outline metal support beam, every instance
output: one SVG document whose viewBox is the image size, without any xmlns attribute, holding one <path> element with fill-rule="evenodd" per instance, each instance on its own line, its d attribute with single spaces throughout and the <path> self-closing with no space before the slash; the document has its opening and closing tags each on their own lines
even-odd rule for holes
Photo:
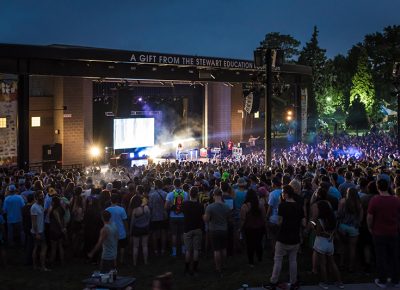
<svg viewBox="0 0 400 290">
<path fill-rule="evenodd" d="M 272 71 L 272 50 L 268 48 L 265 55 L 266 71 L 266 86 L 265 93 L 266 91 L 265 100 L 265 156 L 265 168 L 269 167 L 271 163 L 272 152 L 271 131 L 272 126 L 271 121 L 272 120 L 271 116 L 272 112 L 271 108 L 272 104 L 272 76 L 273 78 Z"/>
<path fill-rule="evenodd" d="M 17 162 L 19 168 L 28 169 L 29 165 L 29 75 L 19 75 L 18 80 L 18 117 L 17 121 L 18 129 L 18 149 Z"/>
</svg>

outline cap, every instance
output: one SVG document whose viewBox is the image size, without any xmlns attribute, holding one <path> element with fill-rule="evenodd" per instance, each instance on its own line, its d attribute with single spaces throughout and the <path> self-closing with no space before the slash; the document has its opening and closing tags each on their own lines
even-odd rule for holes
<svg viewBox="0 0 400 290">
<path fill-rule="evenodd" d="M 213 176 L 215 177 L 213 178 L 220 179 L 221 179 L 221 175 L 220 172 L 214 172 Z"/>
<path fill-rule="evenodd" d="M 8 191 L 12 192 L 16 191 L 16 188 L 14 184 L 10 184 L 8 187 Z"/>
<path fill-rule="evenodd" d="M 246 186 L 247 184 L 246 180 L 245 179 L 241 177 L 241 178 L 238 179 L 237 184 L 240 186 Z"/>
</svg>

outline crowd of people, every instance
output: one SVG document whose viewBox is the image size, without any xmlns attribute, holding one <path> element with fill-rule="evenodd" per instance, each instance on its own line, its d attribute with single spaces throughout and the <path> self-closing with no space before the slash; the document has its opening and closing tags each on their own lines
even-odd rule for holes
<svg viewBox="0 0 400 290">
<path fill-rule="evenodd" d="M 0 247 L 1 260 L 5 265 L 10 257 L 8 249 L 24 244 L 25 263 L 45 272 L 64 263 L 65 250 L 74 256 L 100 263 L 101 270 L 106 272 L 128 262 L 136 266 L 163 255 L 184 256 L 185 260 L 182 271 L 186 275 L 198 275 L 201 252 L 213 252 L 216 276 L 223 276 L 224 262 L 231 256 L 246 250 L 249 267 L 253 267 L 264 259 L 265 251 L 274 257 L 274 267 L 265 271 L 270 277 L 264 285 L 265 289 L 275 289 L 279 284 L 283 258 L 289 256 L 290 289 L 299 289 L 297 257 L 301 249 L 311 248 L 311 271 L 320 277 L 319 287 L 328 290 L 329 272 L 338 288 L 344 288 L 340 271 L 377 271 L 376 285 L 383 288 L 389 283 L 399 286 L 399 270 L 398 242 L 400 214 L 400 177 L 399 152 L 394 138 L 384 133 L 375 132 L 364 136 L 323 136 L 314 144 L 298 143 L 288 148 L 275 150 L 271 166 L 264 167 L 264 153 L 260 151 L 238 157 L 227 156 L 224 160 L 205 162 L 195 161 L 162 163 L 126 168 L 112 168 L 105 172 L 54 169 L 47 172 L 31 172 L 3 169 L 0 175 L 1 184 Z M 157 280 L 153 289 L 168 289 L 160 283 L 165 280 L 171 285 L 170 274 Z"/>
</svg>

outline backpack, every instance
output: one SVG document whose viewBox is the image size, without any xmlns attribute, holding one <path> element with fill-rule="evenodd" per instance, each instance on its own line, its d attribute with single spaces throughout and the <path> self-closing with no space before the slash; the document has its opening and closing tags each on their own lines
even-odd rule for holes
<svg viewBox="0 0 400 290">
<path fill-rule="evenodd" d="M 180 190 L 179 191 L 175 190 L 173 191 L 174 195 L 173 206 L 174 213 L 178 215 L 182 213 L 183 204 L 184 200 L 184 192 Z"/>
</svg>

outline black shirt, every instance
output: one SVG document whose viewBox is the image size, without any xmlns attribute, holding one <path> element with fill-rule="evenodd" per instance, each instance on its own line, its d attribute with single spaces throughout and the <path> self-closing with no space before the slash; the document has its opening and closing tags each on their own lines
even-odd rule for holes
<svg viewBox="0 0 400 290">
<path fill-rule="evenodd" d="M 300 243 L 300 234 L 301 222 L 304 217 L 303 207 L 297 202 L 281 202 L 278 208 L 278 215 L 282 217 L 282 222 L 279 234 L 277 240 L 283 244 L 294 245 Z"/>
<path fill-rule="evenodd" d="M 184 232 L 186 233 L 192 230 L 199 229 L 203 229 L 203 220 L 204 208 L 202 204 L 196 201 L 184 201 L 183 205 L 184 223 Z"/>
</svg>

